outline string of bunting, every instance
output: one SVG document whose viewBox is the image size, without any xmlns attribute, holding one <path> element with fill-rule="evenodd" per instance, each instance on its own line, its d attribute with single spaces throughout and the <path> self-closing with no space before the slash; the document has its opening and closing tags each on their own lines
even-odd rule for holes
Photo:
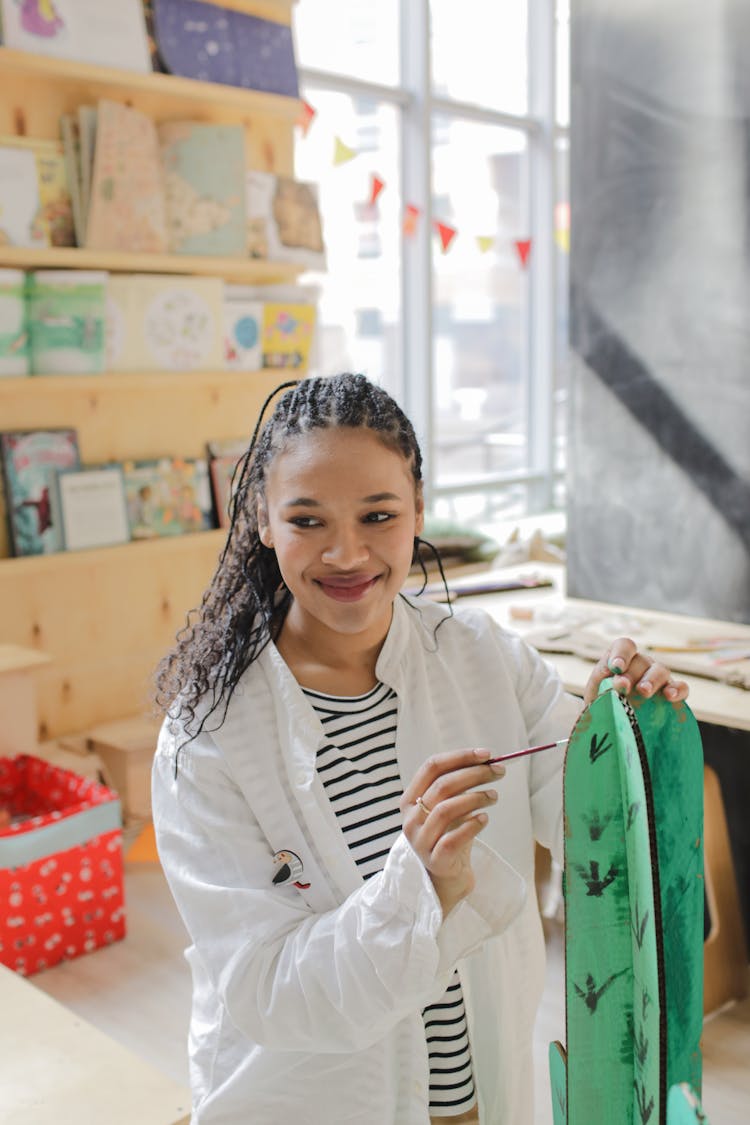
<svg viewBox="0 0 750 1125">
<path fill-rule="evenodd" d="M 555 208 L 554 237 L 559 249 L 567 254 L 570 244 L 570 223 L 569 204 L 560 202 Z M 410 239 L 416 236 L 422 211 L 415 203 L 406 203 L 403 210 L 402 230 L 404 237 Z M 459 229 L 436 219 L 432 225 L 443 254 L 447 254 L 460 233 Z M 332 165 L 338 167 L 352 161 L 360 154 L 336 134 L 333 139 Z M 315 108 L 306 100 L 302 100 L 297 123 L 303 138 L 307 136 L 317 116 Z M 526 270 L 532 252 L 533 240 L 528 237 L 511 241 L 521 267 Z M 367 202 L 370 207 L 374 207 L 380 195 L 387 187 L 386 182 L 374 172 L 370 176 L 370 188 Z M 480 253 L 487 254 L 497 243 L 496 235 L 484 234 L 475 236 L 475 241 Z"/>
</svg>

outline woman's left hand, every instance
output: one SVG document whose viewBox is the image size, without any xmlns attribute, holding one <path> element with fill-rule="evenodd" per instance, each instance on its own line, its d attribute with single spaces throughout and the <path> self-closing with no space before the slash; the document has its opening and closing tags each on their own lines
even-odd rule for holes
<svg viewBox="0 0 750 1125">
<path fill-rule="evenodd" d="M 600 683 L 609 676 L 613 677 L 613 687 L 622 694 L 638 693 L 646 699 L 661 691 L 668 701 L 674 703 L 684 700 L 688 696 L 689 687 L 684 681 L 674 679 L 667 667 L 638 652 L 636 643 L 628 638 L 617 638 L 595 666 L 587 683 L 583 701 L 588 705 L 596 698 Z"/>
</svg>

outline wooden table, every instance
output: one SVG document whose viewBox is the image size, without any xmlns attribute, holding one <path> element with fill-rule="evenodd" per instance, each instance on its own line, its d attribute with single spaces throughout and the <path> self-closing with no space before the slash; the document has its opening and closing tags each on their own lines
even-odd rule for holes
<svg viewBox="0 0 750 1125">
<path fill-rule="evenodd" d="M 731 639 L 750 652 L 750 626 L 566 597 L 564 568 L 550 564 L 528 564 L 502 570 L 502 577 L 537 574 L 552 579 L 553 587 L 460 597 L 455 604 L 481 606 L 501 624 L 532 640 L 542 632 L 550 634 L 588 630 L 604 638 L 601 647 L 593 646 L 597 654 L 606 651 L 606 643 L 619 636 L 630 636 L 643 649 L 661 646 L 679 649 L 687 644 L 718 637 Z M 710 928 L 704 947 L 704 1009 L 707 1013 L 748 994 L 748 954 L 724 804 L 716 772 L 707 765 L 704 776 L 704 863 Z M 750 691 L 698 676 L 675 672 L 690 685 L 689 705 L 698 721 L 740 731 L 750 731 Z M 581 696 L 592 669 L 592 661 L 571 655 L 544 652 L 545 657 L 555 665 L 568 691 Z M 653 652 L 674 669 L 684 652 Z M 750 684 L 750 658 L 730 665 L 744 674 Z M 712 653 L 690 654 L 686 659 L 710 664 Z M 456 578 L 456 584 L 472 582 L 472 577 Z"/>
<path fill-rule="evenodd" d="M 611 640 L 618 636 L 630 636 L 641 648 L 654 645 L 681 646 L 689 640 L 731 637 L 750 651 L 750 626 L 581 599 L 565 596 L 565 568 L 551 564 L 530 563 L 502 570 L 502 576 L 539 574 L 552 580 L 553 587 L 461 597 L 456 604 L 482 606 L 501 624 L 525 636 L 532 636 L 540 631 L 563 632 L 573 624 L 576 628 L 594 631 Z M 750 692 L 697 676 L 679 672 L 690 688 L 689 704 L 698 721 L 750 732 Z M 582 694 L 592 667 L 591 661 L 569 655 L 545 653 L 546 658 L 554 663 L 567 689 L 576 694 Z M 655 653 L 668 665 L 673 666 L 684 653 Z M 731 666 L 750 676 L 750 658 Z M 709 663 L 711 654 L 697 654 L 689 659 Z M 527 620 L 515 615 L 523 610 L 533 615 Z"/>
<path fill-rule="evenodd" d="M 190 1093 L 35 987 L 33 982 L 0 965 L 0 1057 L 3 1063 L 0 1084 L 0 1123 L 34 1125 L 186 1125 L 190 1117 Z"/>
</svg>

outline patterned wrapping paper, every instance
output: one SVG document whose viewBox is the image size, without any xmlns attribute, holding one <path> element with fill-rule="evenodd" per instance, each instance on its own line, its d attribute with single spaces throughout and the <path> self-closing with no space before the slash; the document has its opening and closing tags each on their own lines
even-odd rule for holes
<svg viewBox="0 0 750 1125">
<path fill-rule="evenodd" d="M 28 754 L 0 760 L 0 807 L 7 809 L 13 819 L 10 825 L 0 829 L 0 963 L 25 976 L 124 938 L 126 925 L 123 884 L 121 813 L 118 796 L 106 787 Z"/>
</svg>

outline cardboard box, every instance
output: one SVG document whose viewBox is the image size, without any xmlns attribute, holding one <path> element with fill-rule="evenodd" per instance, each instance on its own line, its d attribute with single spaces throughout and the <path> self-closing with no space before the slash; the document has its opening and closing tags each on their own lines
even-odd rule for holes
<svg viewBox="0 0 750 1125">
<path fill-rule="evenodd" d="M 0 963 L 25 976 L 125 937 L 121 817 L 120 803 L 115 794 L 105 786 L 28 754 L 11 758 L 0 758 L 0 805 L 11 822 L 0 828 Z"/>
<path fill-rule="evenodd" d="M 135 716 L 98 725 L 83 732 L 88 750 L 96 753 L 104 764 L 106 775 L 122 800 L 124 812 L 127 818 L 146 820 L 151 819 L 151 771 L 161 720 L 142 716 Z"/>
</svg>

